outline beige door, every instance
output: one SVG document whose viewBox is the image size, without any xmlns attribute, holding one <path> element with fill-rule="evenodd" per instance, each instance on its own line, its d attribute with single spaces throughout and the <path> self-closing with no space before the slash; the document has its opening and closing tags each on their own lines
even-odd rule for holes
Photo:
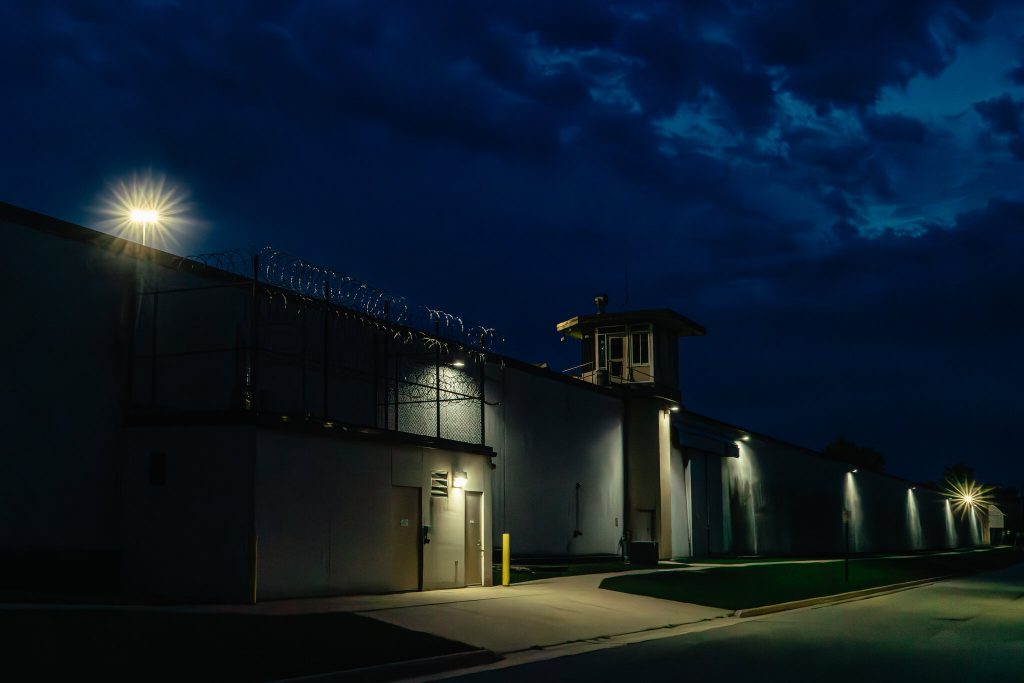
<svg viewBox="0 0 1024 683">
<path fill-rule="evenodd" d="M 484 549 L 482 523 L 482 494 L 478 492 L 466 492 L 465 497 L 466 520 L 465 525 L 465 585 L 482 585 L 483 581 Z"/>
<path fill-rule="evenodd" d="M 391 497 L 391 512 L 389 521 L 391 556 L 391 589 L 395 591 L 411 591 L 420 590 L 420 489 L 415 487 L 392 486 Z"/>
</svg>

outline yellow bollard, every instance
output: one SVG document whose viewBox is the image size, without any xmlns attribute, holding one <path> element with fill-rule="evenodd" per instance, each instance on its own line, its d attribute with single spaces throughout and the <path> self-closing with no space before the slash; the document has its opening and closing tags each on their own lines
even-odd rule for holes
<svg viewBox="0 0 1024 683">
<path fill-rule="evenodd" d="M 502 586 L 510 586 L 510 534 L 506 533 L 502 533 Z"/>
</svg>

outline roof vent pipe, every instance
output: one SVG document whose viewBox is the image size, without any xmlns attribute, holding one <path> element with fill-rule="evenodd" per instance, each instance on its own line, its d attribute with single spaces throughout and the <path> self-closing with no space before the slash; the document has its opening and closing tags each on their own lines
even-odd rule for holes
<svg viewBox="0 0 1024 683">
<path fill-rule="evenodd" d="M 608 294 L 601 294 L 594 297 L 594 302 L 597 307 L 598 314 L 603 314 L 608 303 Z"/>
</svg>

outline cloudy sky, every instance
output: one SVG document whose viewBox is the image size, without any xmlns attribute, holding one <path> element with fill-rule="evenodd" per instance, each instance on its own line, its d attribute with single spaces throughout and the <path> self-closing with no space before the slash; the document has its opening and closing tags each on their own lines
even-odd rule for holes
<svg viewBox="0 0 1024 683">
<path fill-rule="evenodd" d="M 193 225 L 168 248 L 186 254 L 268 244 L 328 264 L 382 288 L 501 328 L 509 354 L 561 368 L 577 364 L 577 349 L 554 334 L 554 323 L 591 308 L 594 294 L 608 292 L 612 308 L 671 307 L 706 325 L 710 334 L 682 342 L 684 401 L 690 409 L 815 448 L 841 435 L 884 452 L 892 473 L 929 480 L 958 459 L 974 464 L 981 478 L 1019 485 L 1024 478 L 1018 435 L 1024 385 L 1021 257 L 1024 253 L 1024 9 L 1018 3 L 863 0 L 852 2 L 510 2 L 52 2 L 17 0 L 0 4 L 0 199 L 90 226 L 109 184 L 150 168 L 188 191 Z"/>
</svg>

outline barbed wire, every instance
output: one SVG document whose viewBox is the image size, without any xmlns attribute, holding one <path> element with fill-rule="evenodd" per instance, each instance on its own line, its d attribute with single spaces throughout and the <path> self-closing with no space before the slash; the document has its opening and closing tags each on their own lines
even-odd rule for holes
<svg viewBox="0 0 1024 683">
<path fill-rule="evenodd" d="M 259 250 L 239 249 L 183 257 L 182 263 L 191 263 L 226 271 L 289 291 L 311 299 L 321 300 L 379 321 L 416 329 L 427 335 L 433 335 L 472 348 L 493 351 L 498 351 L 505 340 L 495 328 L 471 323 L 459 316 L 438 309 L 412 304 L 404 297 L 388 293 L 328 267 L 313 263 L 271 247 L 265 247 Z"/>
</svg>

